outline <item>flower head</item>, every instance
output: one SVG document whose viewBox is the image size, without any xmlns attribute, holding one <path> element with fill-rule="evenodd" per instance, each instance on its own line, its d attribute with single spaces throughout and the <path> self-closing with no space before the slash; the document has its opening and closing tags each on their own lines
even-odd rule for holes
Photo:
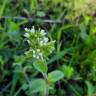
<svg viewBox="0 0 96 96">
<path fill-rule="evenodd" d="M 54 48 L 54 41 L 51 40 L 50 42 L 50 40 L 47 36 L 47 32 L 46 34 L 45 30 L 41 29 L 43 30 L 38 29 L 40 30 L 35 30 L 34 25 L 31 29 L 25 28 L 26 33 L 23 35 L 26 37 L 27 41 L 30 46 L 30 50 L 27 52 L 26 53 L 27 57 L 28 55 L 35 59 L 42 59 L 43 60 L 46 56 L 47 58 L 49 54 L 51 54 Z"/>
</svg>

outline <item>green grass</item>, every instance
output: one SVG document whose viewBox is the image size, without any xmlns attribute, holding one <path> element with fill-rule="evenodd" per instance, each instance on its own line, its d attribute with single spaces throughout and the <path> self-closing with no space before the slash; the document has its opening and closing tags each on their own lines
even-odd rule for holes
<svg viewBox="0 0 96 96">
<path fill-rule="evenodd" d="M 34 78 L 35 79 L 42 78 L 42 79 L 46 79 L 47 78 L 43 78 L 42 74 L 36 70 L 32 64 L 33 64 L 33 60 L 31 59 L 26 58 L 25 54 L 24 54 L 30 47 L 26 41 L 26 39 L 24 36 L 25 32 L 24 27 L 30 28 L 35 25 L 35 29 L 43 29 L 47 32 L 50 39 L 55 40 L 56 40 L 55 45 L 55 49 L 52 54 L 47 57 L 49 58 L 47 61 L 48 70 L 47 74 L 51 74 L 52 71 L 56 70 L 60 70 L 60 72 L 63 72 L 64 77 L 58 81 L 54 83 L 45 81 L 49 84 L 50 88 L 48 91 L 49 96 L 95 96 L 96 92 L 96 37 L 96 16 L 95 18 L 96 10 L 96 5 L 94 5 L 91 1 L 89 6 L 84 2 L 73 0 L 72 1 L 66 0 L 1 0 L 0 3 L 0 96 L 45 96 L 46 93 L 42 93 L 41 91 L 36 93 L 32 94 L 31 90 L 32 88 L 31 84 Z M 36 91 L 41 89 L 40 88 L 36 87 L 38 88 L 34 90 Z M 40 79 L 42 84 L 45 84 L 41 79 Z M 86 4 L 87 8 L 84 7 Z M 43 88 L 41 84 L 42 89 L 43 91 Z M 59 77 L 58 78 L 55 77 L 57 80 Z M 31 86 L 30 88 L 28 87 Z"/>
</svg>

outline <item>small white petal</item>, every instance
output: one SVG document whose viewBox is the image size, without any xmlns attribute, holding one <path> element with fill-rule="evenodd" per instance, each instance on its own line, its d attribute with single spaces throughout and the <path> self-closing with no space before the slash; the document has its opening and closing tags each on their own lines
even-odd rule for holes
<svg viewBox="0 0 96 96">
<path fill-rule="evenodd" d="M 32 28 L 33 29 L 35 29 L 33 25 Z"/>
<path fill-rule="evenodd" d="M 55 43 L 57 41 L 55 40 L 51 42 Z"/>
<path fill-rule="evenodd" d="M 40 33 L 42 33 L 40 34 L 44 36 L 45 34 L 46 36 L 46 32 L 43 30 L 42 29 Z"/>
<path fill-rule="evenodd" d="M 46 36 L 44 39 L 45 42 L 48 42 L 48 38 Z"/>
<path fill-rule="evenodd" d="M 39 53 L 40 56 L 42 56 L 42 53 Z"/>
<path fill-rule="evenodd" d="M 28 28 L 24 28 L 25 31 L 29 31 L 29 29 Z"/>
<path fill-rule="evenodd" d="M 36 56 L 34 53 L 33 55 L 34 59 Z"/>
<path fill-rule="evenodd" d="M 30 41 L 28 40 L 27 41 L 30 45 Z"/>
<path fill-rule="evenodd" d="M 24 53 L 26 55 L 30 52 L 28 51 Z"/>
<path fill-rule="evenodd" d="M 31 33 L 35 33 L 35 29 L 33 27 L 30 31 Z"/>
<path fill-rule="evenodd" d="M 29 37 L 30 35 L 27 33 L 24 34 L 25 37 Z"/>
<path fill-rule="evenodd" d="M 34 55 L 36 53 L 34 49 L 33 51 Z"/>
<path fill-rule="evenodd" d="M 40 27 L 39 30 L 37 31 L 40 31 Z"/>
<path fill-rule="evenodd" d="M 39 59 L 39 56 L 35 57 L 38 59 Z"/>
<path fill-rule="evenodd" d="M 42 46 L 44 42 L 42 41 L 39 42 L 41 46 Z"/>
<path fill-rule="evenodd" d="M 42 33 L 44 33 L 46 31 L 42 29 L 41 32 Z"/>
<path fill-rule="evenodd" d="M 37 49 L 37 52 L 40 52 L 40 49 Z"/>
</svg>

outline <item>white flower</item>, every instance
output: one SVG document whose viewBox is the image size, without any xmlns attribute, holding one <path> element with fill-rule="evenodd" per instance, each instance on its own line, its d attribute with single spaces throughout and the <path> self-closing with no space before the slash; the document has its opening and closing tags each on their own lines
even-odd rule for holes
<svg viewBox="0 0 96 96">
<path fill-rule="evenodd" d="M 37 52 L 40 52 L 40 49 L 37 49 Z"/>
<path fill-rule="evenodd" d="M 39 56 L 35 57 L 38 59 L 39 59 Z"/>
<path fill-rule="evenodd" d="M 39 59 L 43 60 L 44 58 L 48 56 L 48 55 L 49 54 L 50 54 L 54 49 L 54 45 L 55 41 L 50 41 L 48 37 L 46 36 L 46 32 L 44 30 L 40 30 L 39 28 L 39 30 L 35 30 L 34 26 L 30 29 L 25 28 L 25 31 L 27 31 L 24 36 L 27 38 L 27 41 L 30 46 L 31 50 L 30 48 L 28 52 L 26 52 L 26 54 L 30 54 L 29 53 L 33 55 L 31 56 L 35 59 Z M 48 52 L 48 54 L 46 54 L 44 54 L 47 49 L 49 53 Z"/>
<path fill-rule="evenodd" d="M 37 55 L 33 54 L 33 58 L 36 58 L 36 56 Z"/>
<path fill-rule="evenodd" d="M 29 29 L 28 28 L 24 28 L 26 32 L 27 31 L 28 33 Z"/>
<path fill-rule="evenodd" d="M 25 37 L 29 37 L 30 35 L 27 33 L 24 34 Z"/>
<path fill-rule="evenodd" d="M 31 43 L 30 40 L 28 40 L 26 41 L 30 44 Z"/>
<path fill-rule="evenodd" d="M 57 41 L 55 40 L 51 42 L 55 43 Z"/>
<path fill-rule="evenodd" d="M 30 51 L 27 51 L 23 54 L 27 55 L 29 52 Z"/>
<path fill-rule="evenodd" d="M 48 38 L 46 37 L 45 36 L 44 40 L 47 44 L 48 41 Z"/>
<path fill-rule="evenodd" d="M 44 30 L 40 30 L 42 31 L 40 32 L 42 36 L 46 35 L 45 31 Z"/>
<path fill-rule="evenodd" d="M 42 46 L 44 42 L 42 41 L 39 42 L 41 46 Z"/>
<path fill-rule="evenodd" d="M 34 25 L 30 30 L 31 33 L 35 33 L 35 30 Z"/>
<path fill-rule="evenodd" d="M 36 53 L 34 49 L 33 52 L 34 55 Z"/>
<path fill-rule="evenodd" d="M 44 54 L 40 53 L 38 54 L 41 56 Z"/>
</svg>

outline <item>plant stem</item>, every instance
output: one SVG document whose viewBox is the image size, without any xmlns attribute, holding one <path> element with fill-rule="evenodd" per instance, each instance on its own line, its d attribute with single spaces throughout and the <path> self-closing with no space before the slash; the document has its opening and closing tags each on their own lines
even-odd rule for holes
<svg viewBox="0 0 96 96">
<path fill-rule="evenodd" d="M 46 91 L 46 96 L 49 96 L 49 89 L 47 84 Z"/>
<path fill-rule="evenodd" d="M 30 81 L 27 74 L 25 72 L 24 74 L 25 78 L 28 83 L 29 85 L 30 83 Z"/>
<path fill-rule="evenodd" d="M 45 96 L 49 96 L 49 90 L 48 81 L 47 77 L 48 77 L 46 73 L 42 73 L 44 78 L 46 82 L 47 88 L 46 86 L 46 91 Z"/>
</svg>

